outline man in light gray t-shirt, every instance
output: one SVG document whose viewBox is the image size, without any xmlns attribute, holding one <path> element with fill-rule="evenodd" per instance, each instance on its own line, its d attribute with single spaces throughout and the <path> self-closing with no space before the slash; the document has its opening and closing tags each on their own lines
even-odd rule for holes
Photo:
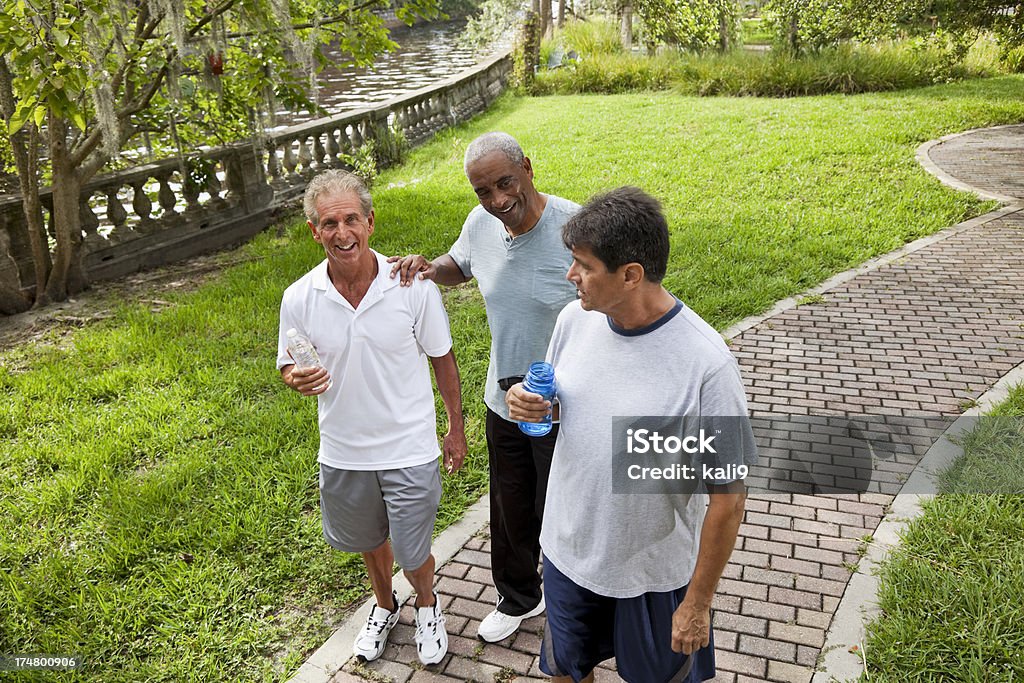
<svg viewBox="0 0 1024 683">
<path fill-rule="evenodd" d="M 662 286 L 670 245 L 667 224 L 656 201 L 636 188 L 620 188 L 592 200 L 567 222 L 562 235 L 574 258 L 568 277 L 577 287 L 580 299 L 567 305 L 557 320 L 547 356 L 554 368 L 561 427 L 555 449 L 542 532 L 547 623 L 540 667 L 556 681 L 584 681 L 602 660 L 615 656 L 619 674 L 625 681 L 704 681 L 715 677 L 710 608 L 715 589 L 732 551 L 744 512 L 744 471 L 757 460 L 739 367 L 718 333 Z M 507 392 L 511 418 L 536 422 L 553 406 L 518 383 Z M 668 437 L 700 453 L 658 459 L 650 453 L 650 443 L 670 444 Z M 656 442 L 648 425 L 675 425 Z"/>
<path fill-rule="evenodd" d="M 500 599 L 495 609 L 481 621 L 478 636 L 493 643 L 512 635 L 524 619 L 544 612 L 544 602 L 537 568 L 540 557 L 539 536 L 551 459 L 558 431 L 557 425 L 544 437 L 527 437 L 509 417 L 504 399 L 507 388 L 524 377 L 531 363 L 544 359 L 558 312 L 575 297 L 575 287 L 565 279 L 572 258 L 561 237 L 561 228 L 579 206 L 571 201 L 538 192 L 533 184 L 533 167 L 516 141 L 505 133 L 488 133 L 473 141 L 466 150 L 465 171 L 480 204 L 469 213 L 459 237 L 448 253 L 429 262 L 418 254 L 397 259 L 391 275 L 400 274 L 404 285 L 416 275 L 443 285 L 456 285 L 475 278 L 485 301 L 491 344 L 484 398 L 487 408 L 486 436 L 489 454 L 492 576 Z"/>
</svg>

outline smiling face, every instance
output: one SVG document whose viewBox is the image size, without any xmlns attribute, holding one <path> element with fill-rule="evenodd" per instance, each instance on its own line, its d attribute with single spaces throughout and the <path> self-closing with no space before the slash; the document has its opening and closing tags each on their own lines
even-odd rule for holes
<svg viewBox="0 0 1024 683">
<path fill-rule="evenodd" d="M 529 158 L 524 157 L 522 164 L 516 164 L 500 151 L 495 151 L 480 158 L 467 167 L 467 176 L 481 205 L 486 211 L 500 220 L 511 234 L 520 235 L 535 226 L 543 211 L 543 199 L 533 185 L 533 172 Z"/>
<path fill-rule="evenodd" d="M 373 258 L 368 242 L 374 230 L 374 213 L 365 214 L 361 202 L 355 192 L 350 191 L 323 195 L 316 202 L 317 225 L 307 221 L 312 231 L 314 240 L 323 246 L 328 260 L 328 268 L 330 273 L 350 272 L 368 257 Z"/>
</svg>

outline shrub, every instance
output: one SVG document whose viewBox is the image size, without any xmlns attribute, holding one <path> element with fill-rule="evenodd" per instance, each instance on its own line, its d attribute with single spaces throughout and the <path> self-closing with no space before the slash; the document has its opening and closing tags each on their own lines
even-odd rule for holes
<svg viewBox="0 0 1024 683">
<path fill-rule="evenodd" d="M 1002 55 L 1001 63 L 1005 69 L 1013 73 L 1024 73 L 1024 46 L 1009 49 Z"/>
<path fill-rule="evenodd" d="M 587 59 L 603 55 L 619 54 L 623 52 L 617 24 L 609 19 L 599 18 L 593 18 L 585 21 L 574 20 L 567 22 L 561 30 L 562 43 L 566 50 L 575 50 L 582 58 Z"/>
<path fill-rule="evenodd" d="M 609 94 L 649 90 L 664 90 L 670 88 L 675 79 L 676 60 L 672 56 L 639 57 L 627 54 L 607 55 L 585 57 L 578 62 L 553 71 L 539 72 L 530 92 L 535 95 L 592 93 Z"/>
<path fill-rule="evenodd" d="M 933 41 L 909 41 L 899 43 L 847 44 L 798 56 L 786 51 L 775 51 L 765 54 L 737 50 L 724 55 L 667 53 L 648 58 L 624 54 L 586 60 L 575 66 L 540 75 L 533 89 L 534 94 L 606 93 L 673 88 L 684 94 L 785 97 L 834 93 L 848 94 L 902 89 L 958 80 L 968 77 L 990 75 L 997 71 L 995 52 L 983 45 L 961 60 L 955 52 Z"/>
</svg>

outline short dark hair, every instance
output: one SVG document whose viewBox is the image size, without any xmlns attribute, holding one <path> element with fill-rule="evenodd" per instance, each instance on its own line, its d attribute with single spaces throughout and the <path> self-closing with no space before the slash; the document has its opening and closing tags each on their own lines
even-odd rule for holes
<svg viewBox="0 0 1024 683">
<path fill-rule="evenodd" d="M 562 231 L 563 241 L 568 249 L 583 247 L 591 251 L 611 272 L 628 263 L 638 263 L 643 267 L 646 280 L 659 284 L 665 276 L 670 248 L 668 225 L 658 201 L 638 188 L 625 186 L 594 197 L 564 224 Z"/>
</svg>

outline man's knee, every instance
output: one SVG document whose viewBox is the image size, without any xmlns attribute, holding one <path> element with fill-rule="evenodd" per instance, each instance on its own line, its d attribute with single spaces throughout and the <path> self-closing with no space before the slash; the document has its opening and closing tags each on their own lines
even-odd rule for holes
<svg viewBox="0 0 1024 683">
<path fill-rule="evenodd" d="M 435 567 L 435 559 L 432 552 L 424 562 L 414 569 L 404 569 L 403 571 L 409 575 L 418 576 L 425 574 L 433 575 Z"/>
<path fill-rule="evenodd" d="M 366 561 L 378 561 L 386 559 L 389 563 L 389 569 L 392 562 L 393 564 L 393 553 L 390 540 L 386 539 L 378 546 L 370 550 L 361 553 Z"/>
</svg>

